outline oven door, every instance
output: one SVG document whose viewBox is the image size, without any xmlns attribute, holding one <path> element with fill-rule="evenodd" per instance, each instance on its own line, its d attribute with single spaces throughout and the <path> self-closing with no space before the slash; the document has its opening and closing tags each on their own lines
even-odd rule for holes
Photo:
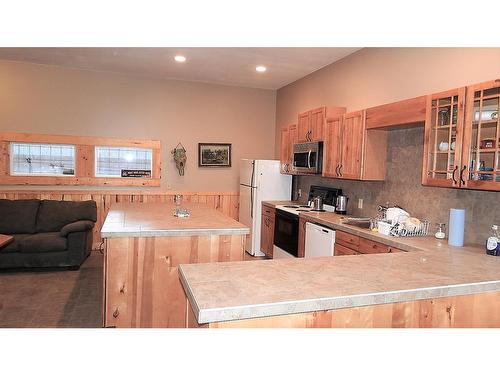
<svg viewBox="0 0 500 375">
<path fill-rule="evenodd" d="M 275 219 L 274 245 L 291 255 L 298 258 L 298 243 L 299 221 L 298 215 L 295 215 L 276 208 Z"/>
</svg>

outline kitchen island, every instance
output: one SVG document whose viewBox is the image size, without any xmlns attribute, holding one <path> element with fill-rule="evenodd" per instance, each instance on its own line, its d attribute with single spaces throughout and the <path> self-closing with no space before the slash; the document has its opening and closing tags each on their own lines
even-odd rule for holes
<svg viewBox="0 0 500 375">
<path fill-rule="evenodd" d="M 500 257 L 487 256 L 482 248 L 474 246 L 453 247 L 432 237 L 406 238 L 389 237 L 340 223 L 340 216 L 332 213 L 305 213 L 306 220 L 320 223 L 399 248 L 403 252 L 301 259 L 283 259 L 254 262 L 223 264 L 186 265 L 180 266 L 180 274 L 190 307 L 187 326 L 222 327 L 500 327 Z"/>
<path fill-rule="evenodd" d="M 185 218 L 173 216 L 176 205 L 167 203 L 118 203 L 111 207 L 101 230 L 101 235 L 105 239 L 104 256 L 103 326 L 108 327 L 185 327 L 187 310 L 185 297 L 178 275 L 178 265 L 186 263 L 201 263 L 235 261 L 242 261 L 244 257 L 244 244 L 250 229 L 229 217 L 203 204 L 187 203 L 181 206 L 189 210 L 190 216 Z"/>
</svg>

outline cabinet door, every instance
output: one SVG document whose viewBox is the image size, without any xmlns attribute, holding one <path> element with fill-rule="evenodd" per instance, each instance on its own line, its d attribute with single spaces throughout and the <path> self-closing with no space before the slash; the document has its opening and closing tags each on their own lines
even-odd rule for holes
<svg viewBox="0 0 500 375">
<path fill-rule="evenodd" d="M 361 179 L 362 163 L 362 154 L 364 143 L 365 123 L 364 125 L 365 115 L 365 111 L 357 111 L 345 115 L 342 128 L 342 153 L 341 164 L 339 170 L 340 178 L 351 179 Z"/>
<path fill-rule="evenodd" d="M 307 220 L 301 217 L 299 217 L 299 224 L 298 245 L 298 257 L 304 258 L 305 254 L 305 238 L 306 226 Z"/>
<path fill-rule="evenodd" d="M 290 161 L 290 153 L 291 155 L 290 146 L 290 135 L 289 128 L 290 127 L 286 126 L 282 128 L 281 133 L 281 142 L 280 157 L 281 173 L 287 173 L 289 169 Z"/>
<path fill-rule="evenodd" d="M 339 169 L 341 163 L 342 147 L 342 126 L 343 116 L 326 119 L 326 122 L 324 130 L 324 144 L 323 167 L 323 177 L 339 177 L 338 169 Z"/>
<path fill-rule="evenodd" d="M 459 177 L 462 187 L 476 189 L 500 191 L 500 125 L 498 116 L 500 95 L 500 78 L 499 80 L 487 82 L 467 87 L 467 100 L 462 153 L 462 159 Z"/>
<path fill-rule="evenodd" d="M 425 129 L 424 138 L 424 154 L 423 158 L 422 185 L 444 187 L 460 187 L 460 172 L 461 152 L 463 136 L 464 112 L 465 88 L 460 88 L 427 96 Z"/>
<path fill-rule="evenodd" d="M 307 111 L 307 112 L 300 113 L 298 116 L 298 133 L 297 137 L 298 143 L 301 143 L 310 142 L 310 127 L 311 111 Z"/>
<path fill-rule="evenodd" d="M 349 255 L 359 255 L 360 253 L 354 250 L 337 243 L 335 243 L 334 248 L 334 256 Z"/>
<path fill-rule="evenodd" d="M 271 255 L 272 257 L 272 247 L 271 249 L 269 248 L 270 240 L 270 217 L 266 215 L 261 215 L 261 251 L 267 256 Z"/>
<path fill-rule="evenodd" d="M 367 254 L 388 253 L 390 248 L 389 246 L 381 243 L 369 240 L 364 238 L 360 238 L 359 243 L 359 247 L 358 249 L 360 253 Z"/>
<path fill-rule="evenodd" d="M 298 128 L 297 124 L 289 125 L 289 166 L 288 171 L 289 169 L 289 174 L 294 174 L 295 172 L 293 165 L 293 146 L 298 143 Z"/>
<path fill-rule="evenodd" d="M 310 137 L 311 141 L 323 141 L 323 130 L 325 119 L 325 107 L 320 107 L 322 108 L 315 109 L 311 111 L 310 120 Z"/>
</svg>

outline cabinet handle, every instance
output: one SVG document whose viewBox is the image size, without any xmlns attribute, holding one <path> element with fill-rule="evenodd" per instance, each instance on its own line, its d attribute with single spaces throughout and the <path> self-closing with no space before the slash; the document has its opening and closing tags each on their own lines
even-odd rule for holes
<svg viewBox="0 0 500 375">
<path fill-rule="evenodd" d="M 456 181 L 455 175 L 458 169 L 458 165 L 457 167 L 456 165 L 453 171 L 452 178 L 453 182 L 456 186 L 457 183 L 457 179 Z"/>
<path fill-rule="evenodd" d="M 125 285 L 123 284 L 120 288 L 119 292 L 121 293 L 119 294 L 124 294 L 125 292 Z"/>
<path fill-rule="evenodd" d="M 343 166 L 344 165 L 340 164 L 339 169 L 339 176 L 342 177 L 342 172 L 341 171 Z"/>
<path fill-rule="evenodd" d="M 468 167 L 464 165 L 460 172 L 460 179 L 461 185 L 465 185 L 465 180 L 463 178 L 463 173 L 466 169 Z"/>
<path fill-rule="evenodd" d="M 119 315 L 119 308 L 117 307 L 114 311 L 112 315 L 113 315 L 114 318 L 117 318 Z"/>
<path fill-rule="evenodd" d="M 335 171 L 336 171 L 336 175 L 339 177 L 340 177 L 339 170 L 340 164 L 337 164 Z"/>
</svg>

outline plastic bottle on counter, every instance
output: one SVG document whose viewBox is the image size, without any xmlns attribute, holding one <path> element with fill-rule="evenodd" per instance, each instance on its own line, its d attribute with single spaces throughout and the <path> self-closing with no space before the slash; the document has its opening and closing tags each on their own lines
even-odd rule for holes
<svg viewBox="0 0 500 375">
<path fill-rule="evenodd" d="M 490 231 L 490 235 L 487 240 L 486 247 L 486 253 L 489 255 L 500 256 L 500 238 L 499 234 L 498 227 L 497 225 L 493 225 Z"/>
</svg>

